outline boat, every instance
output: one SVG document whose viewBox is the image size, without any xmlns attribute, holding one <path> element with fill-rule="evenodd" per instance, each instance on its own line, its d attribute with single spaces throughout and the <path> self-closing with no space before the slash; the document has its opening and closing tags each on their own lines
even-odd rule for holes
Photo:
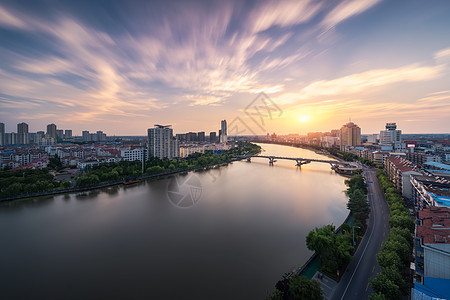
<svg viewBox="0 0 450 300">
<path fill-rule="evenodd" d="M 129 185 L 134 184 L 139 182 L 139 180 L 135 177 L 128 177 L 130 178 L 125 178 L 123 182 L 124 185 Z"/>
</svg>

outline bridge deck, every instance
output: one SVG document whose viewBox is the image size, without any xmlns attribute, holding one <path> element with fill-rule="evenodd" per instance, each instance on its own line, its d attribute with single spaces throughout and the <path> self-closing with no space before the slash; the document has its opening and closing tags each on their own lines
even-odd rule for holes
<svg viewBox="0 0 450 300">
<path fill-rule="evenodd" d="M 239 156 L 243 158 L 243 159 L 248 158 L 265 158 L 273 160 L 273 159 L 277 159 L 292 160 L 298 162 L 317 162 L 333 164 L 344 165 L 348 166 L 353 164 L 350 162 L 345 162 L 333 160 L 326 160 L 314 159 L 304 158 L 286 157 L 276 156 L 256 155 L 243 155 L 245 156 Z"/>
</svg>

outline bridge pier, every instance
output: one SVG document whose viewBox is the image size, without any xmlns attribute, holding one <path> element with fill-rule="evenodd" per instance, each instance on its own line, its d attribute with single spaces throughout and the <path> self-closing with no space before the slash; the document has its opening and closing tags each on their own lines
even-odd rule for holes
<svg viewBox="0 0 450 300">
<path fill-rule="evenodd" d="M 311 162 L 310 160 L 304 160 L 296 159 L 296 166 L 301 167 L 301 165 L 307 164 Z"/>
</svg>

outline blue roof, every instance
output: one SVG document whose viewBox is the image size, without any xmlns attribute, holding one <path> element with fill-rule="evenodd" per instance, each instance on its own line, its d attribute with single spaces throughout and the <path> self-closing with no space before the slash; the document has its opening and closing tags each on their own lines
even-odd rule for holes
<svg viewBox="0 0 450 300">
<path fill-rule="evenodd" d="M 355 147 L 355 149 L 361 150 L 365 150 L 365 148 L 363 147 Z"/>
<path fill-rule="evenodd" d="M 449 170 L 450 172 L 450 165 L 434 162 L 427 162 L 423 164 L 439 168 L 446 170 Z"/>
<path fill-rule="evenodd" d="M 430 169 L 426 169 L 424 170 L 430 173 L 434 173 L 433 174 L 439 175 L 439 173 L 446 174 L 450 174 L 450 170 L 436 170 Z"/>
</svg>

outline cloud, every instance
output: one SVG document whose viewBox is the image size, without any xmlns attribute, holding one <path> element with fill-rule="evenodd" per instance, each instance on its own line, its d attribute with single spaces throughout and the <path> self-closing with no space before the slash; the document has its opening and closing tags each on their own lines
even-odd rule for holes
<svg viewBox="0 0 450 300">
<path fill-rule="evenodd" d="M 314 99 L 314 97 L 323 96 L 336 96 L 349 95 L 366 91 L 372 88 L 393 84 L 399 82 L 408 82 L 425 81 L 433 79 L 439 76 L 444 68 L 440 65 L 436 66 L 420 66 L 416 64 L 393 69 L 377 69 L 350 75 L 330 80 L 321 80 L 310 83 L 299 92 L 299 99 Z"/>
<path fill-rule="evenodd" d="M 439 62 L 437 63 L 450 62 L 450 46 L 449 48 L 443 49 L 435 53 L 434 56 L 435 61 Z"/>
<path fill-rule="evenodd" d="M 26 24 L 19 18 L 15 16 L 4 8 L 0 6 L 0 25 L 3 25 L 9 27 L 25 28 L 26 26 Z"/>
<path fill-rule="evenodd" d="M 273 26 L 277 26 L 284 27 L 303 23 L 308 21 L 317 14 L 323 5 L 315 1 L 303 0 L 304 1 L 294 0 L 287 1 L 270 1 L 259 5 L 249 17 L 251 27 L 253 32 L 261 32 Z"/>
<path fill-rule="evenodd" d="M 326 15 L 322 22 L 325 27 L 329 29 L 335 26 L 341 22 L 351 17 L 359 14 L 369 9 L 380 2 L 382 0 L 347 0 L 343 1 L 332 10 Z"/>
</svg>

